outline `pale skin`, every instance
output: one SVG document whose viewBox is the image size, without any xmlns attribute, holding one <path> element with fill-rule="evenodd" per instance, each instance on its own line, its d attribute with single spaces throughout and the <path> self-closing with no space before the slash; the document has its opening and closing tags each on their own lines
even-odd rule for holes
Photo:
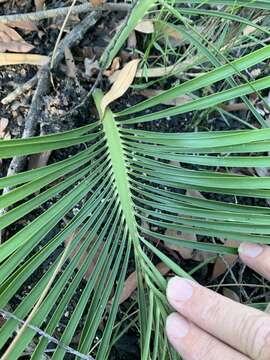
<svg viewBox="0 0 270 360">
<path fill-rule="evenodd" d="M 167 289 L 167 297 L 170 304 L 176 311 L 168 316 L 166 324 L 166 332 L 170 342 L 184 360 L 270 360 L 270 315 L 259 310 L 246 306 L 224 297 L 192 281 L 184 279 L 178 277 L 174 277 L 169 281 Z M 248 266 L 270 281 L 270 247 L 253 244 L 244 243 L 239 246 L 239 254 L 242 261 Z"/>
</svg>

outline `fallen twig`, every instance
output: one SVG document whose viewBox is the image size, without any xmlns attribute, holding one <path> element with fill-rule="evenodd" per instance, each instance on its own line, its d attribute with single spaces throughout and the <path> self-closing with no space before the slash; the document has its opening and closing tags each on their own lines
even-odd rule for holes
<svg viewBox="0 0 270 360">
<path fill-rule="evenodd" d="M 80 41 L 81 41 L 88 30 L 93 26 L 94 26 L 101 16 L 101 14 L 99 11 L 95 11 L 88 15 L 78 24 L 71 30 L 69 34 L 66 35 L 59 45 L 56 53 L 54 62 L 53 67 L 53 69 L 57 68 L 59 64 L 62 60 L 64 57 L 64 51 L 65 47 L 67 47 L 71 49 L 75 45 Z"/>
<path fill-rule="evenodd" d="M 28 13 L 20 14 L 16 14 L 6 15 L 0 16 L 0 23 L 4 23 L 8 24 L 9 22 L 20 21 L 38 21 L 44 19 L 59 17 L 65 16 L 69 11 L 71 7 L 60 7 L 62 8 L 51 9 L 40 11 Z M 99 6 L 94 6 L 89 3 L 85 3 L 85 4 L 74 6 L 70 14 L 77 14 L 96 10 L 109 11 L 121 11 L 125 12 L 129 11 L 131 5 L 124 3 L 105 3 Z"/>
<path fill-rule="evenodd" d="M 53 66 L 54 62 L 58 47 L 62 37 L 63 32 L 70 16 L 75 6 L 77 0 L 73 0 L 68 12 L 66 15 L 62 25 L 56 41 L 52 54 L 51 59 L 51 63 L 50 67 L 53 68 Z"/>
<path fill-rule="evenodd" d="M 37 327 L 33 325 L 29 324 L 26 324 L 28 328 L 34 331 L 41 336 L 47 339 L 58 346 L 62 347 L 65 351 L 78 357 L 81 359 L 88 360 L 95 360 L 92 356 L 80 353 L 80 352 L 66 345 L 62 342 L 53 337 Z M 3 318 L 16 320 L 18 322 L 23 325 L 27 322 L 19 318 L 10 312 L 3 309 L 0 309 L 0 313 L 5 317 Z"/>
<path fill-rule="evenodd" d="M 47 93 L 49 86 L 49 71 L 47 65 L 46 67 L 41 68 L 37 75 L 38 82 L 36 90 L 32 99 L 30 109 L 26 118 L 25 123 L 24 129 L 22 137 L 23 139 L 31 137 L 35 135 L 35 131 L 37 126 L 37 122 L 39 118 L 41 112 L 42 102 L 42 97 Z M 7 175 L 8 176 L 15 174 L 19 172 L 24 169 L 26 158 L 23 156 L 17 156 L 12 159 L 9 167 Z M 9 192 L 10 188 L 5 188 L 2 194 Z"/>
<path fill-rule="evenodd" d="M 25 120 L 25 124 L 23 133 L 22 137 L 23 139 L 31 137 L 35 135 L 38 120 L 42 111 L 43 96 L 47 93 L 49 86 L 49 73 L 48 66 L 44 66 L 38 73 L 37 78 L 38 79 L 37 86 L 31 104 L 30 109 Z M 13 175 L 23 170 L 25 166 L 27 158 L 24 156 L 17 156 L 12 159 L 7 172 L 7 176 Z M 12 189 L 9 187 L 5 187 L 3 190 L 2 196 L 7 193 Z M 3 215 L 8 209 L 3 209 L 0 211 L 0 215 Z M 2 239 L 2 233 L 0 233 L 0 244 Z"/>
<path fill-rule="evenodd" d="M 37 75 L 36 75 L 33 77 L 21 86 L 15 88 L 15 90 L 10 93 L 4 98 L 0 101 L 3 105 L 7 105 L 15 100 L 23 94 L 28 91 L 32 89 L 36 84 L 38 79 L 37 80 Z"/>
</svg>

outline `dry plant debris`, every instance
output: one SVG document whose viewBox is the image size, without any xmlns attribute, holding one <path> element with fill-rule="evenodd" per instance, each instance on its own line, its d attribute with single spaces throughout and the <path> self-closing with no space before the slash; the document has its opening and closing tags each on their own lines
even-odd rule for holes
<svg viewBox="0 0 270 360">
<path fill-rule="evenodd" d="M 104 116 L 104 113 L 108 105 L 117 99 L 124 95 L 129 88 L 132 83 L 133 83 L 140 60 L 138 59 L 134 59 L 127 63 L 124 67 L 119 73 L 117 79 L 109 91 L 103 98 L 101 104 L 101 112 Z"/>
<path fill-rule="evenodd" d="M 121 304 L 131 297 L 134 292 L 137 288 L 137 274 L 138 273 L 134 272 L 130 274 L 125 281 L 123 289 L 121 295 L 119 303 Z M 163 262 L 161 262 L 156 265 L 157 270 L 163 275 L 167 275 L 170 270 Z M 111 304 L 113 299 L 111 299 L 110 302 Z"/>
<path fill-rule="evenodd" d="M 0 23 L 0 52 L 4 52 L 8 51 L 15 52 L 26 53 L 30 51 L 34 48 L 34 46 L 26 42 L 18 33 L 18 32 L 9 26 Z"/>
<path fill-rule="evenodd" d="M 146 34 L 150 34 L 154 33 L 155 30 L 153 22 L 150 20 L 142 20 L 142 21 L 138 23 L 138 24 L 135 28 L 136 31 Z"/>
<path fill-rule="evenodd" d="M 36 54 L 31 54 L 17 53 L 19 54 L 11 53 L 0 53 L 0 66 L 15 65 L 21 64 L 25 64 L 41 66 L 47 65 L 50 59 L 48 56 Z"/>
<path fill-rule="evenodd" d="M 0 117 L 0 137 L 1 139 L 5 138 L 6 134 L 6 129 L 8 125 L 9 121 L 7 118 L 2 117 L 1 119 Z"/>
<path fill-rule="evenodd" d="M 212 275 L 212 279 L 215 279 L 226 272 L 228 269 L 228 267 L 233 266 L 237 259 L 237 256 L 235 255 L 225 255 L 221 257 L 218 257 L 215 263 Z M 238 247 L 239 245 L 239 241 L 233 240 L 228 240 L 224 242 L 226 246 L 233 247 Z"/>
</svg>

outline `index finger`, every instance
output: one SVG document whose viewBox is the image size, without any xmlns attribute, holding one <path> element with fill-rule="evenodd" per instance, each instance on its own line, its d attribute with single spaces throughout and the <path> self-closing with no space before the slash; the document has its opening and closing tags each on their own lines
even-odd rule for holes
<svg viewBox="0 0 270 360">
<path fill-rule="evenodd" d="M 270 280 L 270 248 L 269 246 L 250 243 L 242 243 L 239 248 L 239 254 L 242 261 L 251 268 L 266 278 L 266 279 Z"/>
<path fill-rule="evenodd" d="M 258 310 L 240 304 L 222 296 L 192 281 L 178 277 L 174 277 L 169 281 L 167 289 L 167 298 L 171 305 L 182 315 L 204 330 L 236 349 L 256 360 L 270 360 L 270 317 L 266 314 Z"/>
</svg>

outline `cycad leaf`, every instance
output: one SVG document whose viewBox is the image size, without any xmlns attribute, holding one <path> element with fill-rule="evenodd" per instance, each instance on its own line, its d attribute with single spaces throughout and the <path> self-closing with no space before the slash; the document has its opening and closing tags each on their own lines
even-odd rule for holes
<svg viewBox="0 0 270 360">
<path fill-rule="evenodd" d="M 240 205 L 232 200 L 239 195 L 253 197 L 270 198 L 270 181 L 268 177 L 245 176 L 231 173 L 229 167 L 269 167 L 269 159 L 264 153 L 270 150 L 270 129 L 188 133 L 166 133 L 142 130 L 127 124 L 139 124 L 172 115 L 214 107 L 219 103 L 269 87 L 269 78 L 258 79 L 251 84 L 247 83 L 214 94 L 193 99 L 187 104 L 144 115 L 138 113 L 156 105 L 162 100 L 176 98 L 179 94 L 192 93 L 223 80 L 270 58 L 270 48 L 267 46 L 221 67 L 212 56 L 216 69 L 116 114 L 107 108 L 102 120 L 68 132 L 35 138 L 0 142 L 0 157 L 7 158 L 18 155 L 29 154 L 86 143 L 86 149 L 58 163 L 0 180 L 0 187 L 15 186 L 11 192 L 0 197 L 1 208 L 12 206 L 1 218 L 0 229 L 4 230 L 19 220 L 27 221 L 26 225 L 0 245 L 0 310 L 11 303 L 13 313 L 17 318 L 25 320 L 43 293 L 60 261 L 68 237 L 73 236 L 65 262 L 31 321 L 31 325 L 41 329 L 49 336 L 58 337 L 58 343 L 53 350 L 52 359 L 59 360 L 67 357 L 67 346 L 75 347 L 84 356 L 90 354 L 99 360 L 108 358 L 113 343 L 123 331 L 115 324 L 125 279 L 128 275 L 130 258 L 136 268 L 138 289 L 137 298 L 141 353 L 141 359 L 178 359 L 164 335 L 165 318 L 170 310 L 165 298 L 166 280 L 156 268 L 156 261 L 161 261 L 174 273 L 180 276 L 192 277 L 161 250 L 157 243 L 166 243 L 216 254 L 237 254 L 237 249 L 212 241 L 214 237 L 248 241 L 266 244 L 270 242 L 269 207 Z M 0 329 L 0 348 L 6 351 L 2 359 L 19 359 L 29 344 L 35 345 L 30 359 L 40 360 L 49 346 L 49 338 L 36 333 L 35 329 L 27 327 L 21 336 L 16 336 L 17 322 L 14 318 L 6 321 Z M 105 56 L 104 65 L 109 63 L 137 23 L 156 1 L 138 1 L 127 25 L 114 44 L 114 50 Z M 233 195 L 231 202 L 212 200 L 182 194 L 187 189 Z M 165 234 L 168 229 L 207 236 L 207 240 L 194 242 Z M 264 9 L 270 8 L 266 1 L 239 1 L 238 5 Z M 101 118 L 102 92 L 98 89 L 93 96 Z M 88 281 L 84 281 L 84 275 L 97 256 L 96 264 Z M 216 1 L 210 0 L 209 4 L 235 5 L 233 0 Z M 105 326 L 96 346 L 96 336 L 100 334 L 100 323 L 105 320 Z M 199 42 L 198 46 L 207 58 L 208 53 Z M 81 338 L 74 344 L 74 336 L 78 332 Z M 16 346 L 10 346 L 12 336 L 16 341 Z M 130 114 L 137 114 L 131 118 L 122 118 Z M 13 301 L 18 293 L 24 296 Z M 67 308 L 70 315 L 65 319 Z M 188 3 L 202 3 L 195 0 Z M 203 263 L 193 270 L 200 269 Z M 148 229 L 143 226 L 147 221 Z"/>
</svg>

